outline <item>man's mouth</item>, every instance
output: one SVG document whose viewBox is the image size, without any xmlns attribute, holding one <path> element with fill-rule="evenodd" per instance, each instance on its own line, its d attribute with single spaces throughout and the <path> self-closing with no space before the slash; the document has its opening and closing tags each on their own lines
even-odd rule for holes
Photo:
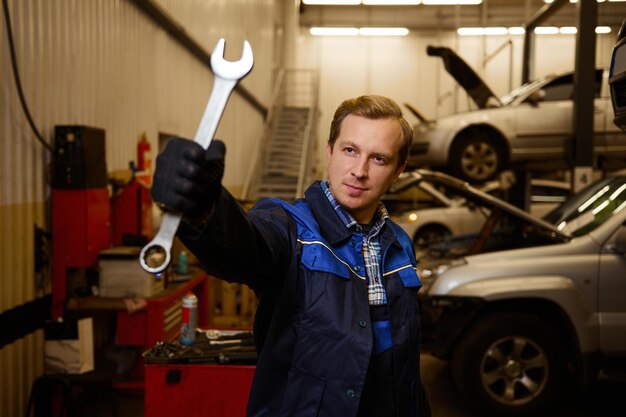
<svg viewBox="0 0 626 417">
<path fill-rule="evenodd" d="M 361 187 L 356 185 L 346 184 L 345 185 L 348 190 L 349 194 L 354 195 L 359 195 L 366 191 L 367 191 L 367 189 L 363 187 Z"/>
</svg>

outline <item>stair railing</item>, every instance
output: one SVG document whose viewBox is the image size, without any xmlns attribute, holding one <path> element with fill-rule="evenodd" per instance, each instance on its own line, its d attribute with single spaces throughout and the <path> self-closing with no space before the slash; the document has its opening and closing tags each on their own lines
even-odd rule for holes
<svg viewBox="0 0 626 417">
<path fill-rule="evenodd" d="M 269 163 L 269 151 L 277 122 L 284 107 L 289 106 L 308 108 L 307 123 L 305 131 L 298 175 L 296 194 L 294 198 L 301 197 L 305 186 L 310 182 L 312 175 L 312 168 L 316 160 L 315 156 L 316 134 L 316 129 L 318 114 L 318 78 L 316 70 L 296 69 L 279 70 L 267 116 L 264 123 L 263 132 L 258 143 L 256 144 L 251 167 L 248 171 L 241 198 L 248 200 L 255 199 L 263 167 Z"/>
<path fill-rule="evenodd" d="M 318 79 L 316 70 L 307 70 L 306 75 L 308 75 L 309 81 L 307 84 L 309 88 L 309 101 L 307 104 L 309 108 L 308 117 L 304 135 L 304 140 L 301 154 L 300 165 L 300 170 L 298 174 L 298 181 L 297 185 L 296 198 L 303 197 L 305 188 L 308 186 L 312 176 L 312 168 L 316 162 L 316 149 L 317 139 L 316 130 L 318 114 Z"/>
<path fill-rule="evenodd" d="M 280 69 L 277 74 L 276 80 L 270 101 L 266 118 L 265 118 L 261 135 L 255 146 L 252 156 L 252 163 L 248 171 L 244 185 L 242 196 L 243 201 L 252 199 L 251 191 L 256 189 L 260 175 L 261 167 L 260 161 L 265 159 L 266 150 L 274 129 L 273 128 L 276 118 L 274 113 L 280 113 L 284 99 L 284 93 L 285 87 L 284 83 L 285 73 L 285 69 Z"/>
</svg>

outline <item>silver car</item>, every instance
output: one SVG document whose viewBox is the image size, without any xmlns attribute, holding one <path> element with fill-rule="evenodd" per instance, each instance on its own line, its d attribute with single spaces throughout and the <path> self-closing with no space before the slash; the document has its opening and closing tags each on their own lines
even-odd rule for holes
<svg viewBox="0 0 626 417">
<path fill-rule="evenodd" d="M 571 392 L 594 381 L 600 373 L 607 375 L 626 370 L 626 175 L 617 175 L 598 180 L 578 193 L 558 208 L 547 214 L 544 237 L 551 235 L 554 240 L 550 244 L 546 238 L 538 246 L 466 256 L 418 271 L 425 285 L 421 295 L 424 308 L 424 347 L 427 352 L 450 361 L 454 381 L 467 399 L 484 413 L 499 415 L 534 415 L 555 405 L 563 393 Z M 519 241 L 530 239 L 532 231 L 520 229 Z M 543 226 L 535 222 L 534 231 Z"/>
<path fill-rule="evenodd" d="M 478 190 L 464 182 L 442 173 L 420 170 L 415 170 L 404 174 L 391 186 L 391 192 L 384 198 L 385 204 L 391 208 L 391 218 L 408 233 L 413 240 L 417 258 L 421 259 L 429 255 L 429 247 L 438 243 L 443 243 L 449 238 L 462 236 L 470 237 L 480 232 L 491 213 L 492 205 L 482 200 L 480 192 L 499 198 L 506 198 L 507 187 L 497 181 L 490 181 Z M 564 182 L 544 179 L 532 179 L 530 190 L 530 214 L 540 217 L 566 200 L 570 192 L 570 185 Z"/>
<path fill-rule="evenodd" d="M 410 168 L 427 167 L 444 170 L 461 179 L 472 182 L 483 182 L 494 178 L 500 172 L 515 164 L 524 163 L 526 168 L 566 168 L 567 149 L 571 147 L 573 120 L 573 72 L 549 75 L 523 85 L 499 99 L 483 80 L 451 49 L 443 47 L 428 47 L 428 54 L 442 58 L 446 69 L 465 90 L 479 109 L 440 118 L 434 121 L 428 120 L 409 105 L 409 109 L 422 121 L 414 129 L 414 142 L 410 151 L 408 163 Z M 598 166 L 623 162 L 626 157 L 626 134 L 613 125 L 613 113 L 608 84 L 608 69 L 597 69 L 595 73 L 594 128 L 593 149 Z"/>
</svg>

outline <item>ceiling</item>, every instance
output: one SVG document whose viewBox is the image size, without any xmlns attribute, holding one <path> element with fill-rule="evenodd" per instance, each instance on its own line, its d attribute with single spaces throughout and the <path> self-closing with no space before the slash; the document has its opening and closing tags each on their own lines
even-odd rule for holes
<svg viewBox="0 0 626 417">
<path fill-rule="evenodd" d="M 463 5 L 436 6 L 428 5 L 404 6 L 327 6 L 301 5 L 300 24 L 305 27 L 320 26 L 341 27 L 345 26 L 394 27 L 405 27 L 413 31 L 455 30 L 459 27 L 478 26 L 502 26 L 507 27 L 522 26 L 543 8 L 549 6 L 542 0 L 485 0 L 479 5 Z M 626 2 L 598 2 L 598 26 L 609 26 L 617 30 L 626 16 Z M 547 26 L 576 26 L 577 18 L 577 5 L 568 2 L 561 7 L 542 25 Z"/>
</svg>

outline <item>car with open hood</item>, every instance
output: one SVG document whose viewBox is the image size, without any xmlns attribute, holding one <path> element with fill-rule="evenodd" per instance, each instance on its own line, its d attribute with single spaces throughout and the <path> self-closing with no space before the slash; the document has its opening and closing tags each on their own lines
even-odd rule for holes
<svg viewBox="0 0 626 417">
<path fill-rule="evenodd" d="M 420 292 L 423 312 L 423 351 L 449 361 L 454 382 L 468 402 L 476 406 L 481 415 L 513 416 L 536 415 L 558 404 L 563 395 L 581 391 L 579 387 L 589 387 L 599 376 L 626 375 L 626 174 L 616 174 L 598 180 L 580 191 L 540 220 L 535 218 L 531 227 L 517 227 L 519 247 L 506 250 L 471 252 L 435 263 L 418 264 L 418 273 L 424 286 Z"/>
<path fill-rule="evenodd" d="M 540 179 L 533 179 L 531 183 L 531 198 L 530 211 L 533 216 L 501 200 L 507 192 L 507 186 L 497 181 L 491 181 L 478 188 L 466 182 L 440 172 L 419 169 L 404 173 L 393 183 L 388 192 L 383 198 L 386 206 L 390 206 L 391 219 L 406 231 L 413 241 L 417 259 L 423 262 L 432 258 L 438 259 L 469 251 L 476 253 L 491 250 L 497 250 L 542 242 L 544 237 L 535 236 L 525 240 L 519 240 L 517 233 L 524 229 L 526 234 L 532 229 L 531 225 L 539 220 L 535 216 L 545 214 L 549 208 L 554 208 L 569 196 L 569 185 L 559 181 Z"/>
<path fill-rule="evenodd" d="M 466 92 L 476 106 L 476 110 L 454 114 L 430 121 L 412 106 L 406 105 L 420 121 L 414 128 L 414 140 L 409 154 L 408 167 L 440 169 L 466 181 L 481 182 L 493 179 L 502 171 L 521 164 L 528 168 L 558 169 L 568 167 L 567 159 L 572 147 L 574 72 L 547 75 L 523 85 L 500 98 L 469 65 L 450 48 L 429 46 L 427 50 L 428 55 L 441 58 L 447 71 Z M 626 156 L 626 135 L 613 124 L 613 111 L 608 83 L 608 69 L 597 69 L 595 73 L 594 126 L 593 148 L 595 161 L 600 166 L 622 164 Z"/>
</svg>

